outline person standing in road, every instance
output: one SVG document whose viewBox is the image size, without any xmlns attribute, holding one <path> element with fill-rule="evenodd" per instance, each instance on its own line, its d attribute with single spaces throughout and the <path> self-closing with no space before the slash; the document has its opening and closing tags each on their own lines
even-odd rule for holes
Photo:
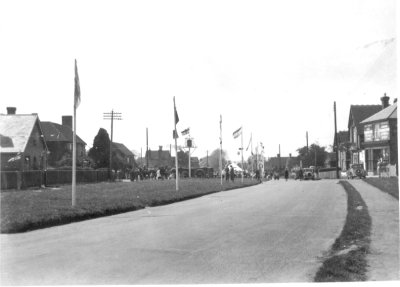
<svg viewBox="0 0 400 287">
<path fill-rule="evenodd" d="M 234 182 L 234 179 L 235 175 L 233 166 L 232 165 L 230 171 L 231 181 Z"/>
<path fill-rule="evenodd" d="M 285 170 L 285 180 L 287 181 L 289 176 L 289 172 L 287 167 Z"/>
</svg>

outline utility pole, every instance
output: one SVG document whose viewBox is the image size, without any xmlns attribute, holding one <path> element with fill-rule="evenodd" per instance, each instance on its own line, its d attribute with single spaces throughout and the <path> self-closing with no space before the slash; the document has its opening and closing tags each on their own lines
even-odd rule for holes
<svg viewBox="0 0 400 287">
<path fill-rule="evenodd" d="M 335 137 L 336 155 L 337 162 L 336 167 L 336 174 L 338 180 L 340 178 L 339 171 L 339 163 L 338 146 L 337 129 L 336 112 L 336 102 L 334 102 L 334 119 L 335 133 Z"/>
<path fill-rule="evenodd" d="M 121 113 L 117 112 L 114 112 L 112 109 L 111 113 L 103 113 L 103 119 L 107 120 L 111 120 L 111 134 L 109 152 L 109 179 L 111 182 L 112 159 L 112 151 L 113 133 L 113 121 L 116 120 L 122 120 L 122 118 Z"/>
<path fill-rule="evenodd" d="M 148 147 L 148 128 L 146 128 L 146 168 L 148 168 L 149 162 L 148 163 L 149 158 Z"/>
<path fill-rule="evenodd" d="M 208 149 L 207 152 L 207 166 L 206 166 L 208 169 Z"/>
<path fill-rule="evenodd" d="M 306 131 L 306 147 L 307 155 L 309 151 L 308 140 L 308 131 Z"/>
</svg>

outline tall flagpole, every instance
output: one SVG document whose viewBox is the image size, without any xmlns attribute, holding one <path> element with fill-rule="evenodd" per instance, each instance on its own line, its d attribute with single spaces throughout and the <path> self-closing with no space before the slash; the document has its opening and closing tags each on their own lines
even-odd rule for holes
<svg viewBox="0 0 400 287">
<path fill-rule="evenodd" d="M 243 129 L 242 127 L 241 136 L 241 156 L 242 172 L 242 177 L 241 181 L 243 184 L 244 172 L 243 157 Z"/>
<path fill-rule="evenodd" d="M 73 125 L 73 153 L 72 158 L 73 156 L 72 169 L 72 207 L 75 207 L 76 203 L 76 109 L 75 98 L 74 100 L 74 106 Z"/>
<path fill-rule="evenodd" d="M 221 186 L 223 185 L 222 172 L 222 115 L 220 115 L 220 158 L 219 162 L 220 168 L 220 172 Z"/>
<path fill-rule="evenodd" d="M 176 154 L 175 159 L 176 177 L 176 191 L 179 191 L 179 178 L 178 165 L 178 161 L 177 144 L 177 139 L 176 122 L 176 112 L 175 97 L 173 97 L 174 105 L 174 131 L 175 147 L 175 152 Z"/>
<path fill-rule="evenodd" d="M 80 85 L 77 67 L 77 62 L 75 58 L 75 76 L 74 83 L 75 81 L 74 98 L 74 103 L 73 110 L 74 108 L 73 123 L 73 138 L 72 167 L 72 207 L 75 207 L 76 203 L 76 110 L 80 103 Z"/>
</svg>

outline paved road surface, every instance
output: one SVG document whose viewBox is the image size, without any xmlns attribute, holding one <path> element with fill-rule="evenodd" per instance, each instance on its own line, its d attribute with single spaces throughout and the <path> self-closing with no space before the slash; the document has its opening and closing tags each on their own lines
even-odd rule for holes
<svg viewBox="0 0 400 287">
<path fill-rule="evenodd" d="M 281 181 L 272 181 L 256 186 L 214 194 L 183 202 L 77 223 L 20 234 L 1 235 L 1 284 L 53 284 L 162 284 L 290 282 L 310 282 L 321 264 L 322 257 L 340 233 L 345 221 L 347 203 L 345 191 L 334 180 L 308 181 Z"/>
</svg>

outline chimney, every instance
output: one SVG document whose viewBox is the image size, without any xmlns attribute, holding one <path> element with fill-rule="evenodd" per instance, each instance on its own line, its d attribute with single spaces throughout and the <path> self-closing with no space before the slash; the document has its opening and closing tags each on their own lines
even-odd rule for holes
<svg viewBox="0 0 400 287">
<path fill-rule="evenodd" d="M 66 126 L 72 129 L 73 128 L 72 123 L 73 117 L 71 116 L 62 116 L 62 125 L 65 126 Z"/>
<path fill-rule="evenodd" d="M 389 106 L 389 101 L 390 97 L 386 96 L 386 92 L 383 97 L 380 98 L 382 103 L 382 109 L 384 109 Z"/>
<path fill-rule="evenodd" d="M 7 114 L 10 115 L 15 115 L 16 113 L 16 107 L 7 107 Z"/>
</svg>

